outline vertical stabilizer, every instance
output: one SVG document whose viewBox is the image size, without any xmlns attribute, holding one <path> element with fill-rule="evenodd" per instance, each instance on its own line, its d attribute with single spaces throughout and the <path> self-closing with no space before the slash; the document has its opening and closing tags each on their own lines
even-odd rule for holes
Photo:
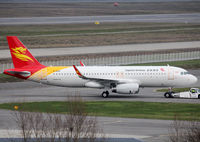
<svg viewBox="0 0 200 142">
<path fill-rule="evenodd" d="M 35 66 L 44 66 L 40 64 L 32 55 L 29 51 L 23 44 L 16 36 L 7 36 L 8 46 L 9 44 L 10 51 L 12 58 L 14 67 L 17 68 L 23 68 Z"/>
</svg>

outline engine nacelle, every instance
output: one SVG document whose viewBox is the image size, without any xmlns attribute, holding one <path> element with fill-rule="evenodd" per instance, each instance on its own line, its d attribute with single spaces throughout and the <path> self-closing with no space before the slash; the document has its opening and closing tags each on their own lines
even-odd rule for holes
<svg viewBox="0 0 200 142">
<path fill-rule="evenodd" d="M 125 84 L 120 84 L 115 87 L 117 88 L 114 88 L 113 87 L 112 92 L 116 93 L 127 94 L 135 94 L 139 92 L 139 84 L 135 83 L 127 83 Z"/>
<path fill-rule="evenodd" d="M 104 86 L 99 83 L 91 81 L 90 81 L 86 83 L 85 82 L 85 86 L 91 88 L 103 88 Z"/>
</svg>

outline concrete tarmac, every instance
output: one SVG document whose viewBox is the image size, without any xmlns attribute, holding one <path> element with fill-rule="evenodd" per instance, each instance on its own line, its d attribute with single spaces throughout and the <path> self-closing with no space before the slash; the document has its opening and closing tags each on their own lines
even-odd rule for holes
<svg viewBox="0 0 200 142">
<path fill-rule="evenodd" d="M 177 42 L 159 43 L 155 43 L 137 44 L 119 45 L 103 46 L 99 46 L 81 47 L 61 48 L 44 48 L 30 49 L 30 51 L 35 57 L 50 56 L 70 55 L 90 54 L 94 54 L 111 53 L 125 52 L 142 51 L 151 51 L 162 50 L 179 49 L 200 48 L 200 41 L 193 41 L 189 42 Z M 7 50 L 0 50 L 0 59 L 9 58 L 11 58 L 9 49 L 5 49 Z"/>
<path fill-rule="evenodd" d="M 101 92 L 102 94 L 103 90 L 86 88 L 70 88 L 60 87 L 41 85 L 31 82 L 22 82 L 18 83 L 9 83 L 1 84 L 0 95 L 0 103 L 13 102 L 22 102 L 43 101 L 63 101 L 67 100 L 69 96 L 72 96 L 79 95 L 86 101 L 134 101 L 155 102 L 166 102 L 187 103 L 200 103 L 199 99 L 182 99 L 178 98 L 168 99 L 163 96 L 164 93 L 160 92 L 155 92 L 155 88 L 148 88 L 140 89 L 140 90 L 139 94 L 130 95 L 118 94 L 110 93 L 110 94 L 109 98 L 105 98 L 107 99 L 101 97 Z"/>
<path fill-rule="evenodd" d="M 24 17 L 16 18 L 0 18 L 0 25 L 27 25 L 46 24 L 63 24 L 82 23 L 94 23 L 95 21 L 104 22 L 149 22 L 168 23 L 200 23 L 200 13 L 189 13 L 191 14 L 185 13 L 187 14 L 156 14 L 136 15 L 120 15 L 100 16 L 82 16 L 62 17 L 32 17 L 22 18 Z"/>
</svg>

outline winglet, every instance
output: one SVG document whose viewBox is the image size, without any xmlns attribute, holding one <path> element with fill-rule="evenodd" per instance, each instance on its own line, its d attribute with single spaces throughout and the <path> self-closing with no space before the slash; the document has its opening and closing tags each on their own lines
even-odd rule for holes
<svg viewBox="0 0 200 142">
<path fill-rule="evenodd" d="M 80 60 L 80 65 L 83 66 L 85 66 L 83 62 L 81 61 Z"/>
<path fill-rule="evenodd" d="M 74 64 L 73 66 L 77 74 L 80 78 L 85 78 L 76 67 Z"/>
</svg>

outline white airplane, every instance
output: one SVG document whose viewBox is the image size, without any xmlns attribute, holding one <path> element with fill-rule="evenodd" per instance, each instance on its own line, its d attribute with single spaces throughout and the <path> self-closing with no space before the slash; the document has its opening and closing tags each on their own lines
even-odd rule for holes
<svg viewBox="0 0 200 142">
<path fill-rule="evenodd" d="M 105 98 L 109 96 L 109 90 L 115 93 L 126 94 L 134 94 L 139 92 L 139 88 L 142 87 L 187 87 L 192 85 L 197 82 L 197 78 L 189 73 L 184 69 L 178 67 L 166 66 L 86 66 L 81 62 L 81 66 L 50 66 L 48 67 L 41 64 L 34 58 L 28 50 L 21 42 L 17 37 L 13 36 L 8 36 L 7 38 L 14 66 L 14 69 L 8 69 L 4 70 L 4 74 L 14 76 L 20 78 L 51 85 L 67 87 L 84 87 L 93 88 L 104 89 L 104 90 L 101 96 Z"/>
</svg>

